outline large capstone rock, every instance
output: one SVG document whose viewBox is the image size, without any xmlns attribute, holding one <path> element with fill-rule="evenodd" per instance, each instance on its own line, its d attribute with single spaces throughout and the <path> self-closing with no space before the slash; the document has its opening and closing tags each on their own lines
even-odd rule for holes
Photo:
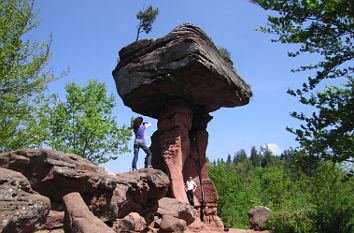
<svg viewBox="0 0 354 233">
<path fill-rule="evenodd" d="M 240 77 L 236 72 L 231 63 L 224 58 L 209 37 L 199 28 L 193 25 L 188 24 L 184 24 L 177 27 L 164 37 L 157 39 L 140 40 L 124 48 L 119 52 L 120 60 L 113 73 L 119 95 L 122 97 L 124 104 L 132 108 L 132 110 L 151 117 L 158 118 L 171 100 L 179 99 L 196 108 L 200 108 L 204 112 L 209 112 L 214 111 L 222 107 L 233 107 L 247 104 L 252 94 L 250 88 Z"/>
<path fill-rule="evenodd" d="M 146 219 L 147 222 L 150 223 L 154 214 L 158 208 L 158 201 L 165 196 L 170 183 L 167 175 L 160 170 L 149 168 L 144 168 L 136 171 L 118 174 L 117 175 L 117 187 L 114 191 L 112 202 L 115 212 L 115 216 L 118 218 L 123 218 L 131 212 L 136 212 Z"/>
<path fill-rule="evenodd" d="M 29 181 L 21 173 L 0 167 L 0 232 L 7 233 L 23 233 L 32 232 L 41 227 L 45 222 L 50 209 L 50 200 L 46 197 L 40 195 L 32 190 Z"/>
<path fill-rule="evenodd" d="M 0 154 L 0 167 L 2 167 L 17 171 L 23 174 L 29 181 L 33 190 L 50 198 L 52 204 L 52 208 L 61 210 L 63 202 L 62 201 L 63 196 L 72 192 L 78 192 L 90 208 L 96 215 L 109 218 L 110 212 L 110 201 L 113 191 L 116 187 L 116 180 L 115 176 L 108 173 L 102 168 L 92 164 L 87 160 L 77 155 L 46 149 L 24 149 Z"/>
</svg>

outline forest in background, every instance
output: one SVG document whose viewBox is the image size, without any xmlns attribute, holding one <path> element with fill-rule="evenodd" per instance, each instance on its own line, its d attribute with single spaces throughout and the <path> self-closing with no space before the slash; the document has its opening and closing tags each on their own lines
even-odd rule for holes
<svg viewBox="0 0 354 233">
<path fill-rule="evenodd" d="M 336 232 L 351 233 L 354 229 L 354 194 L 354 183 L 346 163 L 338 164 L 328 161 L 309 162 L 303 159 L 304 155 L 291 149 L 284 151 L 280 156 L 276 156 L 267 148 L 258 151 L 254 146 L 249 155 L 242 148 L 232 156 L 229 154 L 225 162 L 222 158 L 216 161 L 209 162 L 209 176 L 215 183 L 219 195 L 218 212 L 226 227 L 249 228 L 248 211 L 258 205 L 265 206 L 272 210 L 272 215 L 266 226 L 276 232 L 313 233 L 323 233 Z"/>
</svg>

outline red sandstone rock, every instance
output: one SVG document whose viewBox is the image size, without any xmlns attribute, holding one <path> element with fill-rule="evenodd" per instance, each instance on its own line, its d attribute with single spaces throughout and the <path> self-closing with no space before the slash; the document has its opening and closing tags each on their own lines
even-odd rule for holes
<svg viewBox="0 0 354 233">
<path fill-rule="evenodd" d="M 71 193 L 64 196 L 63 199 L 66 209 L 66 214 L 64 224 L 65 232 L 68 233 L 115 233 L 115 231 L 107 226 L 107 225 L 95 216 L 94 216 L 85 203 L 79 193 Z"/>
<path fill-rule="evenodd" d="M 113 224 L 113 228 L 115 232 L 143 232 L 143 231 L 147 226 L 147 224 L 144 218 L 139 215 L 138 213 L 134 212 L 133 212 L 129 214 L 122 219 L 117 219 Z"/>
<path fill-rule="evenodd" d="M 149 168 L 144 168 L 136 171 L 118 174 L 116 175 L 117 183 L 117 187 L 114 191 L 111 205 L 113 206 L 115 218 L 123 218 L 131 212 L 137 212 L 147 220 L 151 219 L 158 208 L 158 200 L 165 196 L 170 183 L 167 175 L 160 170 Z M 149 223 L 153 220 L 149 221 Z"/>
<path fill-rule="evenodd" d="M 192 224 L 188 225 L 188 228 L 186 232 L 188 233 L 192 232 L 196 232 L 211 233 L 212 231 L 202 222 L 201 222 L 199 218 L 196 218 L 194 222 Z"/>
<path fill-rule="evenodd" d="M 159 120 L 158 127 L 158 131 L 154 133 L 152 140 L 153 166 L 163 170 L 169 175 L 171 181 L 170 192 L 171 196 L 182 202 L 188 203 L 186 193 L 184 189 L 185 181 L 191 175 L 198 185 L 195 195 L 195 205 L 200 211 L 202 201 L 204 203 L 204 207 L 216 210 L 213 212 L 203 212 L 206 222 L 212 227 L 219 230 L 223 230 L 223 225 L 221 221 L 217 216 L 216 211 L 218 197 L 215 186 L 208 176 L 207 160 L 205 156 L 208 137 L 206 129 L 206 124 L 212 118 L 208 115 L 198 116 L 188 107 L 179 102 L 166 109 L 166 111 Z M 193 119 L 198 122 L 193 123 Z"/>
<path fill-rule="evenodd" d="M 41 194 L 50 198 L 52 203 L 56 203 L 53 208 L 57 207 L 60 211 L 62 203 L 62 197 L 67 194 L 73 192 L 79 192 L 89 207 L 96 215 L 104 217 L 110 216 L 110 201 L 113 191 L 116 186 L 116 178 L 108 173 L 102 168 L 95 165 L 80 156 L 47 149 L 24 149 L 0 154 L 0 167 L 8 168 L 19 172 L 26 176 L 30 183 L 33 189 Z"/>
<path fill-rule="evenodd" d="M 185 221 L 174 217 L 169 215 L 163 215 L 161 220 L 159 232 L 182 232 L 186 230 L 187 229 Z"/>
<path fill-rule="evenodd" d="M 211 230 L 222 231 L 224 230 L 224 226 L 222 220 L 217 215 L 217 207 L 211 208 L 206 207 L 204 211 L 205 215 L 204 216 L 204 222 Z"/>
<path fill-rule="evenodd" d="M 193 207 L 183 202 L 179 202 L 177 199 L 165 197 L 161 199 L 160 199 L 158 203 L 159 203 L 159 208 L 155 214 L 161 217 L 164 215 L 169 215 L 179 219 L 181 219 L 185 221 L 187 225 L 191 224 L 195 219 L 197 216 L 195 211 Z"/>
<path fill-rule="evenodd" d="M 161 169 L 168 174 L 171 183 L 170 187 L 171 191 L 171 196 L 182 202 L 189 203 L 184 189 L 184 183 L 185 185 L 183 174 L 184 165 L 190 153 L 190 144 L 189 131 L 191 130 L 193 113 L 192 113 L 191 109 L 181 105 L 172 105 L 171 107 L 167 108 L 165 112 L 159 120 L 158 126 L 158 130 L 152 139 L 152 148 L 153 158 L 152 160 L 153 166 Z M 154 146 L 156 142 L 158 145 Z M 165 166 L 161 166 L 162 163 Z"/>
<path fill-rule="evenodd" d="M 42 229 L 53 230 L 51 229 L 63 228 L 64 224 L 64 211 L 60 211 L 50 210 L 46 220 L 46 222 Z"/>
<path fill-rule="evenodd" d="M 206 222 L 212 227 L 222 230 L 224 226 L 216 214 L 217 198 L 217 193 L 214 185 L 208 176 L 207 158 L 205 154 L 208 141 L 207 124 L 212 118 L 208 113 L 223 107 L 232 107 L 246 105 L 252 95 L 250 88 L 240 77 L 233 68 L 231 63 L 223 58 L 214 44 L 206 34 L 198 27 L 188 24 L 184 24 L 176 28 L 166 36 L 155 40 L 142 40 L 134 43 L 120 50 L 120 61 L 113 72 L 118 92 L 122 98 L 125 105 L 131 107 L 133 111 L 158 119 L 158 130 L 153 134 L 151 148 L 153 155 L 152 161 L 153 167 L 163 170 L 170 178 L 170 189 L 168 195 L 182 202 L 188 203 L 184 187 L 185 180 L 191 176 L 199 183 L 195 202 L 198 208 L 207 207 L 208 211 L 201 210 L 201 216 L 205 216 Z"/>
<path fill-rule="evenodd" d="M 21 173 L 0 167 L 0 232 L 5 233 L 25 233 L 32 232 L 39 228 L 44 224 L 50 209 L 50 202 L 48 198 L 40 195 L 32 190 L 29 181 Z"/>
<path fill-rule="evenodd" d="M 33 233 L 65 233 L 64 230 L 65 229 L 54 229 L 52 230 L 42 230 L 36 231 Z"/>
</svg>

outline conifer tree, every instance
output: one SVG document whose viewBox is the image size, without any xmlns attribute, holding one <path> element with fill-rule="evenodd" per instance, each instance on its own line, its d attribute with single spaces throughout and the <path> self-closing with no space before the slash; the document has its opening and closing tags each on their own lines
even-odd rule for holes
<svg viewBox="0 0 354 233">
<path fill-rule="evenodd" d="M 253 167 L 257 167 L 261 166 L 261 159 L 262 161 L 261 157 L 258 152 L 255 146 L 252 146 L 251 150 L 250 159 Z"/>
<path fill-rule="evenodd" d="M 138 12 L 136 16 L 136 17 L 139 21 L 137 28 L 137 29 L 136 41 L 138 41 L 140 33 L 143 31 L 147 34 L 152 30 L 152 25 L 156 18 L 159 12 L 159 10 L 158 8 L 154 8 L 150 5 L 149 7 L 145 9 Z"/>
</svg>

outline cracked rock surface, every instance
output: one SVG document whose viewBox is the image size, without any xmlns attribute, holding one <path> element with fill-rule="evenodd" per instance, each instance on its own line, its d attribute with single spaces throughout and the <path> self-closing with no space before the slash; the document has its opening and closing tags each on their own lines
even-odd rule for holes
<svg viewBox="0 0 354 233">
<path fill-rule="evenodd" d="M 194 107 L 202 109 L 203 112 L 209 112 L 214 111 L 222 107 L 232 107 L 241 106 L 247 104 L 252 94 L 249 86 L 237 73 L 233 67 L 231 62 L 223 57 L 210 38 L 199 27 L 189 24 L 183 24 L 177 27 L 164 37 L 156 39 L 146 39 L 135 42 L 125 47 L 119 52 L 120 60 L 113 72 L 113 76 L 117 86 L 118 94 L 122 97 L 124 104 L 132 108 L 133 111 L 158 119 L 160 113 L 166 108 L 166 104 L 173 100 L 179 99 Z"/>
<path fill-rule="evenodd" d="M 41 225 L 45 223 L 48 214 L 50 209 L 50 200 L 47 198 L 33 191 L 28 180 L 21 173 L 0 167 L 0 232 L 5 233 L 21 233 L 32 232 L 37 229 L 39 229 Z"/>
</svg>

